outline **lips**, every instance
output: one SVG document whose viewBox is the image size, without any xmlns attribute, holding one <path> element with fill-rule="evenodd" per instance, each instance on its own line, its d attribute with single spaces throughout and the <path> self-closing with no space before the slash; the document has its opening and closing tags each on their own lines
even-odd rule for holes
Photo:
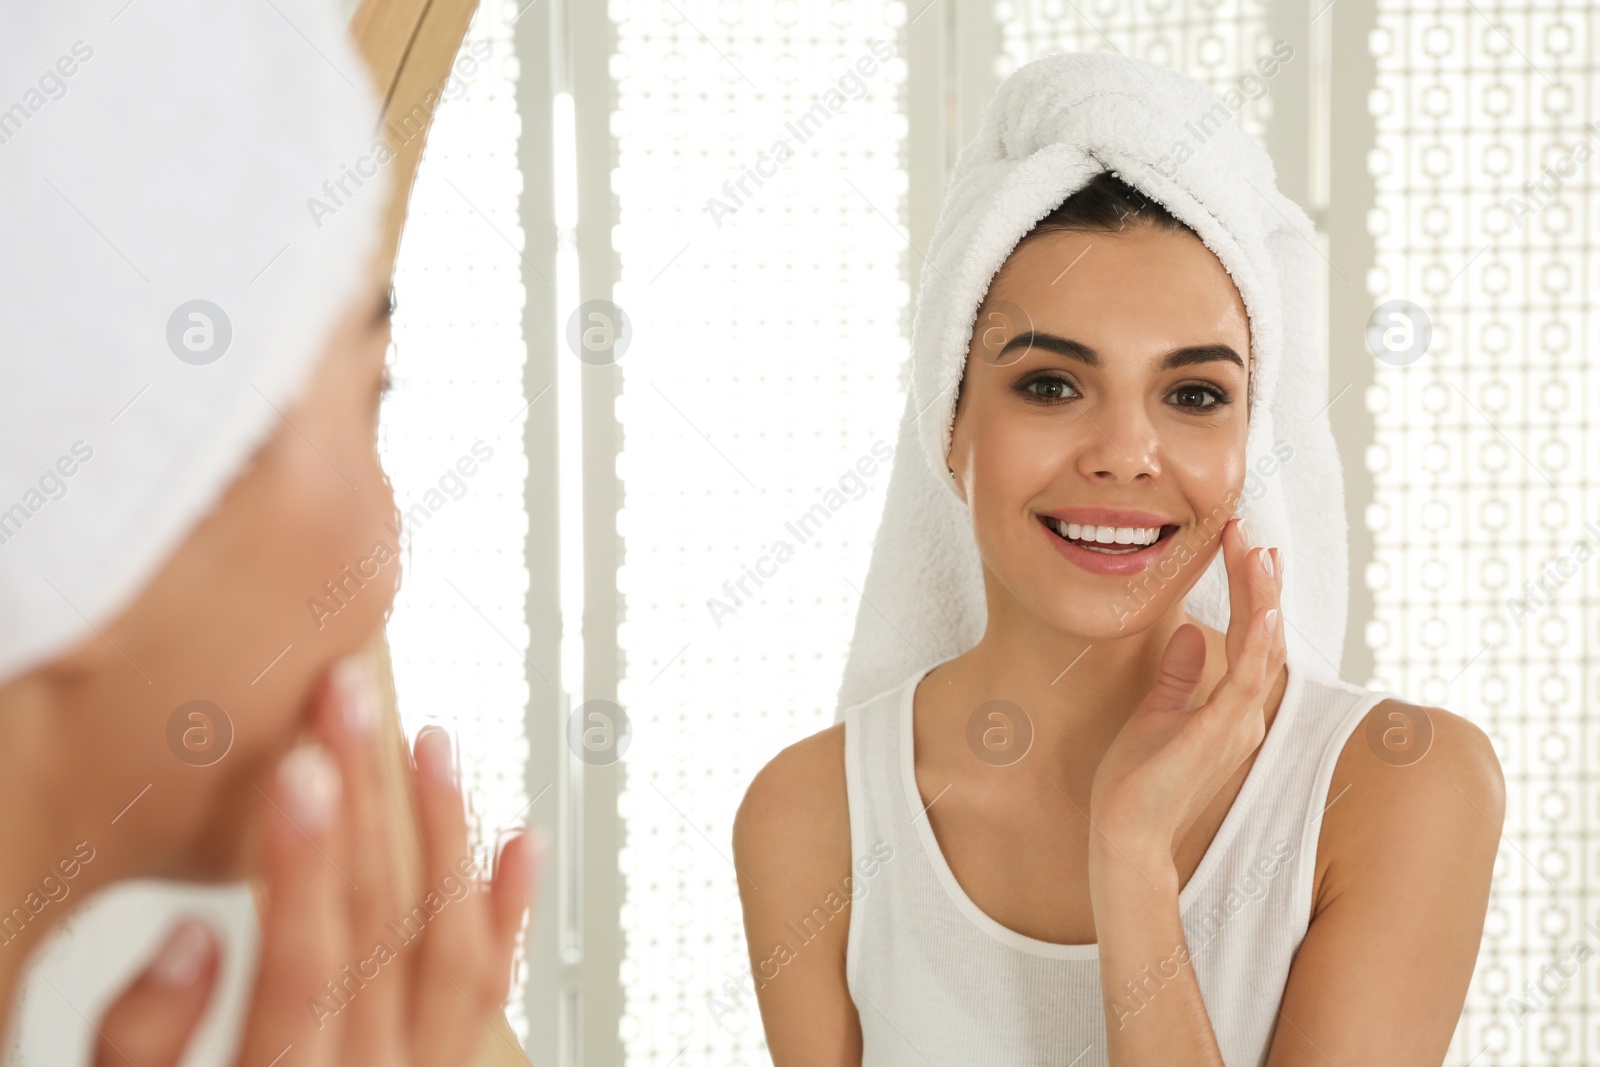
<svg viewBox="0 0 1600 1067">
<path fill-rule="evenodd" d="M 1152 564 L 1166 553 L 1169 542 L 1180 526 L 1163 520 L 1162 516 L 1144 512 L 1112 511 L 1108 509 L 1069 509 L 1063 512 L 1037 515 L 1041 532 L 1065 559 L 1090 573 L 1118 576 L 1136 574 Z M 1063 537 L 1057 528 L 1056 520 L 1066 515 L 1090 516 L 1114 515 L 1135 520 L 1104 524 L 1136 529 L 1159 527 L 1160 533 L 1155 541 L 1146 545 L 1128 544 L 1081 544 Z M 1071 522 L 1089 525 L 1087 521 L 1075 518 Z"/>
</svg>

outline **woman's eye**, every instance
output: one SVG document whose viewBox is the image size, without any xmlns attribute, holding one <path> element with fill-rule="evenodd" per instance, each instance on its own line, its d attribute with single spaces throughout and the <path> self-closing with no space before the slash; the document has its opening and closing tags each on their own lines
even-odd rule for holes
<svg viewBox="0 0 1600 1067">
<path fill-rule="evenodd" d="M 1225 393 L 1213 386 L 1198 384 L 1189 384 L 1178 387 L 1171 395 L 1175 397 L 1187 397 L 1191 400 L 1178 402 L 1178 406 L 1198 410 L 1206 410 L 1212 407 L 1228 403 L 1230 398 Z"/>
<path fill-rule="evenodd" d="M 1022 390 L 1042 400 L 1055 401 L 1069 399 L 1077 393 L 1071 383 L 1063 378 L 1051 375 L 1047 375 L 1031 379 L 1022 385 Z"/>
</svg>

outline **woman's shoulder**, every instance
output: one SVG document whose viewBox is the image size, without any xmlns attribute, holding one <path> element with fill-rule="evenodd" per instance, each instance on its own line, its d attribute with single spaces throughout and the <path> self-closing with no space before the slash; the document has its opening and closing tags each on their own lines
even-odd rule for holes
<svg viewBox="0 0 1600 1067">
<path fill-rule="evenodd" d="M 1473 721 L 1445 709 L 1384 698 L 1367 711 L 1343 741 L 1329 784 L 1319 838 L 1314 915 L 1359 879 L 1382 876 L 1384 866 L 1408 864 L 1418 836 L 1425 836 L 1445 854 L 1465 854 L 1482 835 L 1497 836 L 1504 819 L 1505 789 L 1503 772 L 1489 735 Z"/>
<path fill-rule="evenodd" d="M 1365 797 L 1352 808 L 1429 801 L 1452 798 L 1486 813 L 1504 803 L 1504 776 L 1492 741 L 1484 730 L 1470 719 L 1442 708 L 1421 705 L 1394 698 L 1380 699 L 1367 711 L 1343 741 L 1330 783 L 1329 802 L 1343 792 L 1361 792 Z"/>
<path fill-rule="evenodd" d="M 844 723 L 836 724 L 780 750 L 754 777 L 736 813 L 732 831 L 733 863 L 737 871 L 747 941 L 757 965 L 774 955 L 782 957 L 793 933 L 784 925 L 810 913 L 847 881 L 851 871 L 851 841 L 844 755 Z M 790 976 L 784 983 L 790 993 L 832 1002 L 843 988 L 849 923 L 849 908 L 843 905 L 836 921 L 826 922 L 814 936 L 833 951 L 801 953 L 804 959 L 777 961 Z"/>
<path fill-rule="evenodd" d="M 768 845 L 780 845 L 786 852 L 817 852 L 812 858 L 822 860 L 833 854 L 843 855 L 848 865 L 849 821 L 845 763 L 845 724 L 840 722 L 785 747 L 765 764 L 752 780 L 735 815 L 733 830 L 735 851 L 764 851 Z"/>
<path fill-rule="evenodd" d="M 749 843 L 752 837 L 799 832 L 808 826 L 822 830 L 827 842 L 849 853 L 849 804 L 846 767 L 847 721 L 877 721 L 904 697 L 907 683 L 902 682 L 846 709 L 841 720 L 784 748 L 768 761 L 750 783 L 734 819 L 735 842 L 742 834 Z"/>
<path fill-rule="evenodd" d="M 860 751 L 863 745 L 885 745 L 885 733 L 869 726 L 893 722 L 893 712 L 922 675 L 918 674 L 844 709 L 839 722 L 806 736 L 775 755 L 754 776 L 733 818 L 733 853 L 749 853 L 753 861 L 780 864 L 811 862 L 814 870 L 831 870 L 834 865 L 850 868 L 850 780 L 846 771 L 846 744 Z M 851 742 L 851 723 L 863 733 Z"/>
<path fill-rule="evenodd" d="M 838 723 L 785 747 L 755 775 L 734 818 L 733 841 L 745 933 L 767 1041 L 776 1062 L 819 1062 L 817 1049 L 833 1050 L 829 1062 L 860 1062 L 861 1034 L 849 988 L 848 950 L 852 911 L 850 830 L 846 786 L 844 723 Z"/>
</svg>

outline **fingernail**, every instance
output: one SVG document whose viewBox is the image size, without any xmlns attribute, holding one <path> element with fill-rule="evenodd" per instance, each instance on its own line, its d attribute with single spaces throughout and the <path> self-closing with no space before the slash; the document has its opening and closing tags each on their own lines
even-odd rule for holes
<svg viewBox="0 0 1600 1067">
<path fill-rule="evenodd" d="M 151 968 L 151 975 L 156 983 L 170 987 L 187 987 L 198 979 L 210 952 L 212 941 L 210 934 L 203 923 L 187 918 L 169 936 Z"/>
<path fill-rule="evenodd" d="M 1267 613 L 1265 617 L 1265 627 L 1266 633 L 1270 635 L 1275 632 L 1279 614 L 1278 609 L 1272 608 Z"/>
<path fill-rule="evenodd" d="M 1262 550 L 1260 555 L 1261 565 L 1265 573 L 1269 577 L 1273 577 L 1275 573 L 1273 553 L 1269 550 Z"/>
<path fill-rule="evenodd" d="M 455 778 L 450 739 L 446 731 L 441 727 L 431 724 L 425 727 L 418 733 L 417 746 L 419 763 L 425 763 L 427 772 L 442 784 L 455 785 Z"/>
<path fill-rule="evenodd" d="M 376 721 L 375 696 L 370 674 L 364 661 L 359 655 L 352 655 L 340 661 L 336 668 L 336 678 L 344 724 L 351 733 L 361 735 L 369 733 Z"/>
<path fill-rule="evenodd" d="M 1282 555 L 1281 548 L 1275 547 L 1273 552 L 1277 567 L 1277 574 L 1281 580 L 1284 572 L 1282 560 Z"/>
<path fill-rule="evenodd" d="M 1238 520 L 1238 532 L 1246 545 L 1250 545 L 1250 539 L 1247 521 L 1242 518 Z"/>
<path fill-rule="evenodd" d="M 303 830 L 323 831 L 330 825 L 341 791 L 340 773 L 329 755 L 320 744 L 309 744 L 294 749 L 280 763 L 278 775 L 291 807 L 291 819 Z"/>
</svg>

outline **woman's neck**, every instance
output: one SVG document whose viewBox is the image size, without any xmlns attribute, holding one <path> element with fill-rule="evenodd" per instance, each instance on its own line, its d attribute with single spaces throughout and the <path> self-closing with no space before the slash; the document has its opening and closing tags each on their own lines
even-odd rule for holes
<svg viewBox="0 0 1600 1067">
<path fill-rule="evenodd" d="M 1081 766 L 1090 770 L 1157 679 L 1162 656 L 1173 633 L 1187 621 L 1200 627 L 1206 639 L 1207 661 L 1191 707 L 1202 703 L 1227 670 L 1225 635 L 1189 617 L 1180 607 L 1137 634 L 1110 639 L 1073 635 L 1040 624 L 1035 616 L 1009 623 L 1005 614 L 991 612 L 984 636 L 973 648 L 931 671 L 920 687 L 929 705 L 948 717 L 969 714 L 988 701 L 1004 700 L 1024 710 L 1032 733 L 1030 750 L 1047 758 L 1033 761 L 1035 766 L 1059 767 L 1068 773 Z"/>
</svg>

